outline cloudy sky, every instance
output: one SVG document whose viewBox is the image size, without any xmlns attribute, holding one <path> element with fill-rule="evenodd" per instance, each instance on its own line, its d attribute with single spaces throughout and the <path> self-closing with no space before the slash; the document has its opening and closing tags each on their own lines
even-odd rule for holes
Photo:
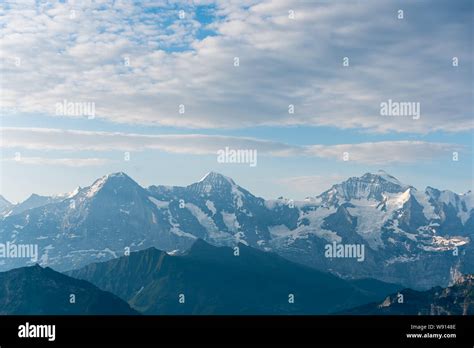
<svg viewBox="0 0 474 348">
<path fill-rule="evenodd" d="M 152 184 L 186 185 L 198 180 L 207 172 L 213 170 L 232 177 L 238 184 L 263 197 L 273 198 L 281 195 L 295 199 L 317 194 L 348 177 L 383 169 L 405 182 L 421 189 L 430 186 L 462 192 L 473 188 L 473 2 L 469 1 L 269 0 L 124 1 L 74 1 L 19 0 L 0 2 L 0 28 L 1 194 L 11 201 L 24 200 L 30 193 L 49 194 L 71 191 L 77 186 L 88 186 L 101 175 L 123 170 L 145 187 Z M 257 150 L 257 166 L 218 162 L 217 151 L 227 148 L 238 150 Z M 381 114 L 381 103 L 419 103 L 420 115 L 389 116 Z M 453 151 L 459 155 L 453 162 Z"/>
</svg>

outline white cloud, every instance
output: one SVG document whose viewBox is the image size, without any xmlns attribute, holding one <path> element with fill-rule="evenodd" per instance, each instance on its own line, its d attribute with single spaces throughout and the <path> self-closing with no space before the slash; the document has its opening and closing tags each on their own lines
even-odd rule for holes
<svg viewBox="0 0 474 348">
<path fill-rule="evenodd" d="M 41 128 L 23 128 L 5 127 L 1 129 L 2 139 L 0 147 L 7 148 L 19 148 L 49 150 L 90 151 L 142 151 L 148 149 L 160 150 L 167 152 L 199 155 L 216 154 L 219 149 L 223 149 L 227 146 L 239 149 L 257 149 L 260 153 L 277 156 L 297 155 L 303 152 L 302 148 L 281 143 L 251 138 L 213 135 L 191 134 L 167 135 L 152 135 L 111 132 L 85 131 Z"/>
<path fill-rule="evenodd" d="M 7 149 L 23 148 L 33 150 L 37 149 L 46 150 L 87 151 L 131 151 L 158 150 L 178 154 L 207 155 L 216 155 L 217 151 L 226 147 L 233 149 L 250 149 L 258 151 L 258 155 L 269 156 L 289 157 L 306 156 L 318 158 L 325 158 L 342 161 L 344 152 L 349 153 L 349 161 L 371 164 L 406 163 L 428 161 L 438 158 L 451 158 L 453 151 L 465 151 L 464 147 L 455 144 L 414 141 L 388 141 L 351 144 L 297 146 L 284 143 L 253 138 L 228 136 L 193 134 L 151 135 L 113 132 L 106 132 L 34 128 L 22 128 L 6 127 L 2 129 L 0 147 Z"/>
<path fill-rule="evenodd" d="M 16 163 L 20 165 L 26 164 L 27 165 L 46 165 L 74 167 L 100 166 L 110 163 L 110 160 L 106 159 L 98 158 L 58 158 L 36 157 L 21 157 L 17 159 L 13 158 L 2 158 L 2 161 L 7 162 L 12 162 Z"/>
<path fill-rule="evenodd" d="M 328 146 L 324 145 L 315 145 L 308 147 L 308 153 L 317 157 L 342 159 L 345 152 L 349 161 L 351 161 L 369 164 L 382 164 L 405 163 L 426 162 L 438 158 L 452 159 L 452 151 L 462 152 L 465 150 L 463 146 L 453 144 L 416 141 L 382 141 L 380 142 L 372 142 L 352 144 L 341 144 Z"/>
<path fill-rule="evenodd" d="M 0 29 L 1 42 L 2 108 L 16 107 L 23 112 L 55 114 L 55 104 L 65 99 L 77 102 L 95 101 L 98 117 L 114 122 L 149 124 L 195 128 L 244 127 L 260 125 L 289 125 L 294 124 L 323 125 L 345 128 L 361 127 L 378 132 L 397 131 L 423 133 L 434 131 L 465 131 L 473 128 L 471 84 L 472 68 L 472 44 L 469 37 L 469 15 L 456 13 L 456 6 L 405 4 L 406 20 L 396 20 L 396 2 L 364 1 L 363 2 L 280 1 L 217 1 L 216 13 L 219 17 L 209 25 L 218 35 L 199 40 L 196 35 L 203 26 L 197 19 L 189 2 L 136 2 L 116 1 L 114 5 L 102 2 L 75 2 L 71 5 L 58 3 L 37 7 L 31 2 L 11 3 L 0 10 L 3 25 Z M 421 102 L 421 119 L 380 117 L 379 104 L 388 100 Z M 460 57 L 460 66 L 454 69 L 450 63 L 453 56 Z M 186 8 L 186 19 L 178 20 L 179 7 Z M 343 56 L 350 57 L 350 67 L 342 67 Z M 287 113 L 289 104 L 295 104 L 295 115 Z M 186 106 L 185 114 L 177 113 L 180 103 Z M 233 58 L 240 57 L 240 67 L 233 67 Z M 295 20 L 287 18 L 290 9 L 295 11 Z M 130 57 L 130 67 L 124 66 L 124 57 Z M 161 11 L 144 11 L 152 7 L 161 7 Z M 21 66 L 15 66 L 15 57 L 21 58 Z M 70 18 L 70 9 L 75 11 L 75 19 Z"/>
<path fill-rule="evenodd" d="M 316 196 L 336 183 L 348 179 L 345 176 L 337 174 L 333 174 L 331 175 L 322 175 L 304 176 L 300 176 L 284 178 L 276 180 L 276 183 L 287 187 L 289 191 L 298 194 L 304 195 L 305 197 Z"/>
</svg>

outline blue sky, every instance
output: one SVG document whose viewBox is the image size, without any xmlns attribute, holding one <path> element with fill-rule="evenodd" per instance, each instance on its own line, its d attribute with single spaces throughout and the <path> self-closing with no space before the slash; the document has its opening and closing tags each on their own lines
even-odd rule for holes
<svg viewBox="0 0 474 348">
<path fill-rule="evenodd" d="M 153 184 L 186 185 L 198 180 L 208 171 L 219 171 L 254 193 L 269 198 L 281 196 L 298 199 L 317 194 L 348 177 L 382 169 L 420 189 L 430 186 L 464 193 L 473 187 L 473 87 L 472 35 L 473 5 L 471 1 L 290 1 L 237 1 L 201 0 L 197 1 L 165 1 L 3 2 L 0 9 L 1 143 L 1 194 L 11 201 L 21 201 L 33 192 L 46 195 L 71 191 L 78 185 L 87 187 L 97 178 L 111 172 L 124 171 L 145 186 Z M 223 148 L 258 150 L 258 165 L 218 163 L 216 152 Z M 389 101 L 419 103 L 421 112 L 419 120 L 411 116 L 381 116 L 379 104 Z M 58 114 L 57 105 L 65 102 L 79 104 L 94 103 L 94 118 L 80 113 Z M 130 161 L 124 161 L 124 152 L 130 152 Z M 459 152 L 459 161 L 453 161 L 453 152 Z M 349 154 L 349 161 L 342 161 L 344 151 Z M 349 66 L 342 65 L 344 57 L 349 58 Z M 287 112 L 290 104 L 294 106 L 294 114 Z M 458 66 L 453 66 L 453 56 L 458 58 Z"/>
</svg>

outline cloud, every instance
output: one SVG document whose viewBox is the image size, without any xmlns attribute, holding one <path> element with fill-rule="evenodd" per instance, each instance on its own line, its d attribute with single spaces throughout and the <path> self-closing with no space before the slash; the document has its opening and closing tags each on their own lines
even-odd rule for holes
<svg viewBox="0 0 474 348">
<path fill-rule="evenodd" d="M 438 158 L 452 159 L 452 152 L 465 152 L 464 147 L 456 144 L 438 143 L 418 141 L 382 141 L 380 142 L 372 142 L 352 144 L 341 144 L 329 146 L 323 145 L 315 145 L 308 147 L 307 152 L 311 155 L 318 157 L 343 159 L 346 152 L 348 161 L 358 162 L 368 164 L 382 164 L 405 163 L 426 162 Z"/>
<path fill-rule="evenodd" d="M 69 130 L 40 128 L 24 128 L 6 127 L 2 129 L 2 140 L 0 147 L 7 149 L 25 148 L 31 150 L 39 149 L 43 150 L 82 151 L 132 151 L 157 150 L 177 154 L 206 155 L 216 155 L 217 151 L 228 147 L 232 149 L 246 149 L 257 150 L 259 156 L 292 157 L 309 157 L 333 159 L 339 161 L 344 160 L 344 153 L 348 152 L 348 161 L 370 164 L 407 163 L 433 160 L 439 158 L 451 158 L 453 151 L 466 152 L 465 147 L 455 144 L 414 141 L 388 141 L 351 144 L 297 146 L 278 142 L 254 138 L 229 136 L 194 134 L 158 135 L 135 134 L 129 133 Z"/>
<path fill-rule="evenodd" d="M 472 41 L 468 35 L 473 6 L 461 1 L 451 4 L 403 3 L 406 19 L 397 20 L 398 1 L 327 2 L 297 1 L 216 1 L 185 2 L 99 2 L 55 3 L 27 2 L 10 3 L 0 11 L 4 26 L 0 27 L 1 43 L 2 105 L 7 115 L 10 107 L 22 112 L 55 115 L 55 104 L 66 100 L 76 102 L 95 102 L 97 117 L 118 123 L 147 124 L 195 128 L 236 128 L 269 125 L 287 126 L 296 124 L 345 128 L 360 128 L 375 132 L 406 132 L 425 133 L 437 131 L 460 132 L 474 128 L 471 105 Z M 389 100 L 421 103 L 421 117 L 418 121 L 408 117 L 380 117 L 380 103 Z M 202 5 L 210 10 L 209 24 L 203 24 L 196 13 Z M 450 62 L 455 55 L 461 64 L 454 68 Z M 342 67 L 343 56 L 350 58 L 350 66 Z M 179 19 L 178 12 L 183 7 L 186 13 L 185 19 Z M 295 105 L 295 114 L 288 114 L 289 103 Z M 234 57 L 239 57 L 240 66 L 234 67 Z M 180 104 L 185 105 L 185 113 L 179 114 Z M 290 10 L 294 11 L 294 20 L 288 16 Z M 205 29 L 211 36 L 202 34 Z"/>
<path fill-rule="evenodd" d="M 299 176 L 284 178 L 276 180 L 276 183 L 284 186 L 288 188 L 288 190 L 297 194 L 301 194 L 307 197 L 316 196 L 336 183 L 347 179 L 347 177 L 342 175 L 336 174 L 330 175 Z"/>
<path fill-rule="evenodd" d="M 110 163 L 111 161 L 107 159 L 97 158 L 58 158 L 36 157 L 26 157 L 22 156 L 16 159 L 14 158 L 2 158 L 2 161 L 7 162 L 14 162 L 21 165 L 25 164 L 28 165 L 39 165 L 77 167 L 97 166 L 101 166 Z"/>
<path fill-rule="evenodd" d="M 302 149 L 300 147 L 269 141 L 252 138 L 213 135 L 191 134 L 167 135 L 150 135 L 115 132 L 87 131 L 40 128 L 24 128 L 4 127 L 2 131 L 2 140 L 0 147 L 9 148 L 24 148 L 29 149 L 83 151 L 142 151 L 148 149 L 160 150 L 166 152 L 198 155 L 215 154 L 219 149 L 223 149 L 227 146 L 238 149 L 255 149 L 264 154 L 279 156 L 297 155 Z"/>
</svg>

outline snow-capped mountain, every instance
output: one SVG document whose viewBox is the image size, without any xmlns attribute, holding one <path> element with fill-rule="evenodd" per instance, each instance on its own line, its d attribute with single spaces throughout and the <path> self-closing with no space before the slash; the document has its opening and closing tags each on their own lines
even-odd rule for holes
<svg viewBox="0 0 474 348">
<path fill-rule="evenodd" d="M 10 202 L 1 195 L 0 196 L 0 217 L 4 215 L 6 211 L 8 211 L 12 205 L 12 203 Z"/>
<path fill-rule="evenodd" d="M 317 197 L 320 198 L 321 202 L 327 205 L 334 205 L 354 199 L 358 200 L 363 199 L 372 199 L 382 201 L 386 198 L 388 194 L 395 194 L 406 191 L 411 186 L 404 185 L 395 178 L 384 171 L 380 170 L 376 174 L 368 173 L 365 174 L 361 177 L 352 177 L 342 183 L 334 185 L 328 190 Z"/>
<path fill-rule="evenodd" d="M 27 210 L 46 205 L 50 203 L 54 203 L 61 200 L 54 197 L 44 196 L 39 195 L 35 194 L 31 194 L 25 201 L 14 205 L 10 205 L 8 208 L 4 210 L 3 216 L 9 216 L 19 214 Z"/>
<path fill-rule="evenodd" d="M 233 180 L 218 173 L 210 172 L 198 182 L 185 187 L 173 187 L 153 186 L 149 188 L 150 198 L 156 205 L 158 209 L 167 210 L 173 233 L 184 234 L 191 230 L 193 237 L 202 238 L 221 245 L 229 245 L 240 242 L 249 245 L 259 245 L 267 241 L 270 237 L 266 222 L 270 218 L 268 210 L 265 206 L 265 201 L 261 198 L 256 197 L 246 190 L 236 184 Z"/>
<path fill-rule="evenodd" d="M 375 174 L 368 173 L 360 177 L 350 178 L 318 196 L 314 201 L 318 204 L 314 212 L 303 212 L 302 219 L 311 214 L 318 217 L 310 226 L 308 233 L 299 233 L 295 235 L 299 240 L 281 249 L 281 253 L 289 258 L 318 267 L 325 267 L 343 276 L 369 276 L 400 283 L 416 288 L 428 288 L 434 285 L 447 285 L 455 272 L 471 272 L 474 266 L 472 248 L 474 210 L 472 191 L 460 196 L 447 190 L 443 195 L 433 196 L 433 189 L 428 188 L 423 192 L 401 182 L 383 171 Z M 321 235 L 323 231 L 334 233 L 332 239 L 344 244 L 350 243 L 366 245 L 364 265 L 358 265 L 345 259 L 316 258 L 313 250 L 322 249 L 321 240 L 312 238 L 314 234 Z M 323 238 L 330 240 L 328 233 Z"/>
<path fill-rule="evenodd" d="M 52 196 L 44 196 L 33 193 L 27 199 L 22 202 L 15 204 L 10 203 L 4 198 L 0 195 L 0 217 L 4 217 L 19 214 L 27 210 L 32 209 L 43 206 L 48 204 L 61 202 L 63 200 L 69 198 L 73 196 L 77 193 L 80 188 L 78 188 L 72 192 L 68 193 L 60 194 Z"/>
<path fill-rule="evenodd" d="M 447 191 L 441 191 L 428 187 L 424 192 L 402 183 L 391 175 L 381 171 L 351 178 L 308 200 L 295 202 L 286 199 L 266 200 L 253 195 L 229 178 L 214 172 L 209 173 L 198 182 L 185 187 L 155 186 L 144 189 L 124 173 L 109 174 L 95 181 L 91 186 L 79 189 L 71 194 L 61 196 L 57 202 L 52 202 L 5 217 L 0 222 L 0 243 L 38 244 L 40 251 L 40 263 L 61 270 L 77 268 L 92 262 L 118 257 L 126 252 L 153 247 L 168 251 L 186 250 L 198 237 L 214 245 L 234 246 L 240 243 L 267 251 L 274 251 L 289 259 L 348 278 L 371 277 L 420 289 L 436 285 L 447 286 L 458 273 L 472 273 L 474 269 L 473 237 L 474 215 L 474 200 L 472 191 L 462 195 Z M 357 258 L 346 254 L 327 256 L 327 246 L 357 246 L 365 253 Z M 0 270 L 29 264 L 27 259 L 1 259 Z"/>
</svg>

